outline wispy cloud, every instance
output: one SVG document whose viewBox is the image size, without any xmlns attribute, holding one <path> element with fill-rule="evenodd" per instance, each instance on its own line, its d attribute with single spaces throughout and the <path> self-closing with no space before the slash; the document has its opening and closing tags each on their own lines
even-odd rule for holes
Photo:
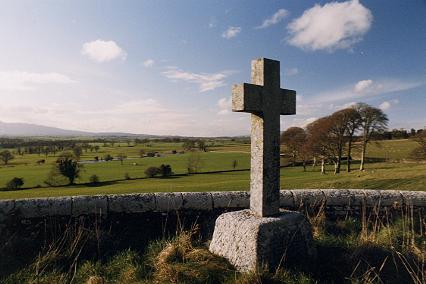
<svg viewBox="0 0 426 284">
<path fill-rule="evenodd" d="M 99 63 L 111 61 L 115 59 L 120 59 L 125 60 L 127 56 L 126 52 L 114 41 L 110 40 L 111 41 L 100 40 L 102 39 L 97 39 L 97 40 L 89 42 L 84 43 L 81 50 L 82 54 Z"/>
<path fill-rule="evenodd" d="M 294 76 L 298 74 L 299 74 L 299 72 L 298 68 L 289 68 L 284 70 L 284 75 L 287 76 Z"/>
<path fill-rule="evenodd" d="M 229 26 L 227 30 L 222 33 L 222 37 L 227 38 L 225 39 L 230 39 L 236 37 L 241 31 L 242 30 L 241 27 L 239 27 Z"/>
<path fill-rule="evenodd" d="M 168 67 L 162 74 L 166 77 L 174 81 L 183 81 L 194 84 L 198 84 L 200 92 L 204 92 L 212 90 L 226 85 L 225 80 L 228 76 L 234 73 L 233 71 L 223 71 L 215 73 L 194 73 L 185 71 L 180 69 L 176 67 Z"/>
<path fill-rule="evenodd" d="M 0 71 L 0 90 L 17 91 L 28 91 L 36 89 L 36 85 L 55 84 L 67 84 L 76 82 L 66 75 L 54 72 L 48 73 L 38 73 L 22 71 Z"/>
<path fill-rule="evenodd" d="M 152 59 L 148 59 L 144 61 L 143 64 L 144 66 L 148 68 L 148 67 L 152 67 L 154 65 L 155 61 Z"/>
<path fill-rule="evenodd" d="M 292 21 L 288 26 L 288 30 L 290 34 L 287 42 L 291 45 L 305 49 L 314 50 L 325 50 L 332 51 L 338 49 L 345 49 L 349 48 L 355 43 L 360 41 L 365 33 L 370 29 L 373 18 L 371 11 L 360 3 L 358 0 L 351 0 L 344 2 L 334 2 L 328 3 L 323 6 L 317 4 L 313 7 L 305 11 L 302 16 Z"/>
<path fill-rule="evenodd" d="M 223 98 L 219 99 L 217 104 L 219 109 L 218 113 L 216 114 L 221 115 L 227 114 L 231 112 L 232 98 L 230 97 L 228 98 Z"/>
<path fill-rule="evenodd" d="M 257 29 L 263 29 L 277 24 L 287 17 L 289 14 L 290 13 L 286 10 L 284 9 L 280 9 L 270 17 L 264 20 L 262 24 L 260 26 L 254 27 Z"/>
<path fill-rule="evenodd" d="M 381 80 L 375 81 L 370 79 L 359 81 L 352 85 L 345 86 L 334 90 L 326 91 L 319 93 L 318 95 L 311 98 L 311 102 L 318 103 L 335 102 L 359 100 L 360 99 L 374 97 L 391 93 L 404 91 L 418 87 L 425 84 L 420 81 L 405 81 L 397 79 L 391 79 Z"/>
</svg>

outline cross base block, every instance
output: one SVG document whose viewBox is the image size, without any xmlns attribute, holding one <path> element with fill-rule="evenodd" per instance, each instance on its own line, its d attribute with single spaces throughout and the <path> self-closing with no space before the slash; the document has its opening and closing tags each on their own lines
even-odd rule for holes
<svg viewBox="0 0 426 284">
<path fill-rule="evenodd" d="M 266 268 L 272 270 L 283 266 L 306 265 L 312 263 L 316 256 L 316 251 L 313 242 L 311 225 L 302 213 L 291 211 L 282 211 L 279 215 L 271 217 L 260 217 L 256 216 L 249 210 L 242 210 L 233 212 L 225 213 L 219 216 L 216 222 L 213 237 L 209 248 L 211 252 L 225 258 L 240 271 L 244 272 L 253 271 L 259 268 Z"/>
</svg>

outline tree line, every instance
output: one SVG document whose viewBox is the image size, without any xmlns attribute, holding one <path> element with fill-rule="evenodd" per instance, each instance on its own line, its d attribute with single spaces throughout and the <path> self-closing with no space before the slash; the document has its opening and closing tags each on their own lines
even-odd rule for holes
<svg viewBox="0 0 426 284">
<path fill-rule="evenodd" d="M 360 170 L 364 170 L 365 166 L 365 157 L 367 146 L 373 137 L 379 134 L 383 134 L 387 130 L 388 118 L 386 114 L 380 109 L 376 108 L 364 103 L 358 103 L 350 107 L 337 111 L 330 115 L 320 118 L 309 124 L 304 128 L 296 127 L 292 127 L 283 132 L 281 136 L 281 141 L 286 147 L 286 152 L 292 159 L 293 163 L 300 159 L 306 171 L 306 163 L 311 160 L 315 166 L 317 160 L 321 161 L 321 173 L 325 174 L 325 166 L 326 162 L 332 162 L 334 165 L 334 174 L 340 173 L 343 159 L 347 161 L 347 172 L 351 171 L 352 152 L 355 141 L 359 141 L 361 146 Z"/>
</svg>

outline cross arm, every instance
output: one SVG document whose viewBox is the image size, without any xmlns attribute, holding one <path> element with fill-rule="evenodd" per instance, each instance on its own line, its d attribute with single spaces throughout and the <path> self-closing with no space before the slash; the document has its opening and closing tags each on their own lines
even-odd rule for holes
<svg viewBox="0 0 426 284">
<path fill-rule="evenodd" d="M 292 90 L 285 89 L 281 89 L 281 93 L 280 100 L 281 98 L 280 107 L 280 114 L 283 115 L 292 115 L 296 114 L 296 91 Z"/>
<path fill-rule="evenodd" d="M 233 85 L 232 90 L 232 111 L 237 112 L 245 112 L 254 113 L 262 111 L 262 86 L 246 83 L 237 85 Z"/>
</svg>

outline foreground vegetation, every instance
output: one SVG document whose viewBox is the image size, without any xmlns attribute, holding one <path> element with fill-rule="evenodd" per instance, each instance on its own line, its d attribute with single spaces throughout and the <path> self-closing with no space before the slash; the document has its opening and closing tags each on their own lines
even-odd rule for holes
<svg viewBox="0 0 426 284">
<path fill-rule="evenodd" d="M 151 142 L 147 144 L 129 145 L 125 143 L 104 146 L 100 144 L 98 152 L 83 152 L 80 159 L 83 166 L 80 177 L 76 180 L 76 184 L 53 187 L 44 184 L 58 156 L 50 153 L 48 156 L 35 154 L 18 155 L 6 165 L 0 166 L 0 186 L 4 186 L 15 177 L 23 178 L 24 184 L 19 190 L 0 190 L 0 199 L 75 195 L 167 191 L 204 191 L 249 190 L 250 144 L 226 140 L 208 147 L 208 151 L 184 152 L 183 143 Z M 379 189 L 424 190 L 426 186 L 426 163 L 405 161 L 417 144 L 411 140 L 391 140 L 378 143 L 373 142 L 368 149 L 367 156 L 369 160 L 365 171 L 354 170 L 350 173 L 342 172 L 338 175 L 333 175 L 334 165 L 327 165 L 326 175 L 321 175 L 319 166 L 308 165 L 305 173 L 301 166 L 288 166 L 281 169 L 282 187 L 286 189 L 309 188 L 358 188 Z M 146 178 L 145 170 L 152 166 L 158 167 L 162 164 L 170 165 L 174 175 L 168 177 Z M 93 162 L 93 156 L 102 157 L 108 155 L 115 157 L 123 152 L 127 158 L 122 161 L 116 160 L 105 162 Z M 194 155 L 199 158 L 197 173 L 188 174 L 188 162 Z M 140 157 L 140 150 L 147 152 L 159 152 L 159 157 Z M 282 159 L 282 165 L 289 165 L 289 159 Z M 94 183 L 90 181 L 94 174 L 98 180 Z M 42 164 L 36 164 L 41 159 L 46 161 Z M 358 167 L 355 160 L 353 168 Z M 358 156 L 356 148 L 354 157 Z M 174 149 L 177 154 L 171 154 Z"/>
<path fill-rule="evenodd" d="M 261 267 L 255 273 L 238 273 L 226 260 L 211 254 L 207 249 L 208 244 L 200 239 L 196 226 L 188 231 L 181 231 L 175 237 L 153 241 L 142 251 L 130 248 L 120 251 L 100 251 L 100 248 L 108 248 L 102 245 L 102 233 L 95 228 L 89 229 L 79 226 L 70 227 L 44 248 L 32 262 L 3 277 L 0 282 L 5 284 L 14 283 L 161 283 L 322 283 L 425 283 L 426 279 L 425 261 L 426 241 L 424 217 L 411 214 L 409 208 L 403 210 L 402 218 L 392 221 L 385 216 L 359 219 L 347 218 L 331 221 L 326 219 L 322 209 L 308 215 L 313 226 L 314 238 L 319 255 L 312 265 L 293 266 L 284 261 L 284 265 L 273 272 Z M 84 252 L 90 244 L 97 248 L 98 254 L 87 257 Z"/>
</svg>

